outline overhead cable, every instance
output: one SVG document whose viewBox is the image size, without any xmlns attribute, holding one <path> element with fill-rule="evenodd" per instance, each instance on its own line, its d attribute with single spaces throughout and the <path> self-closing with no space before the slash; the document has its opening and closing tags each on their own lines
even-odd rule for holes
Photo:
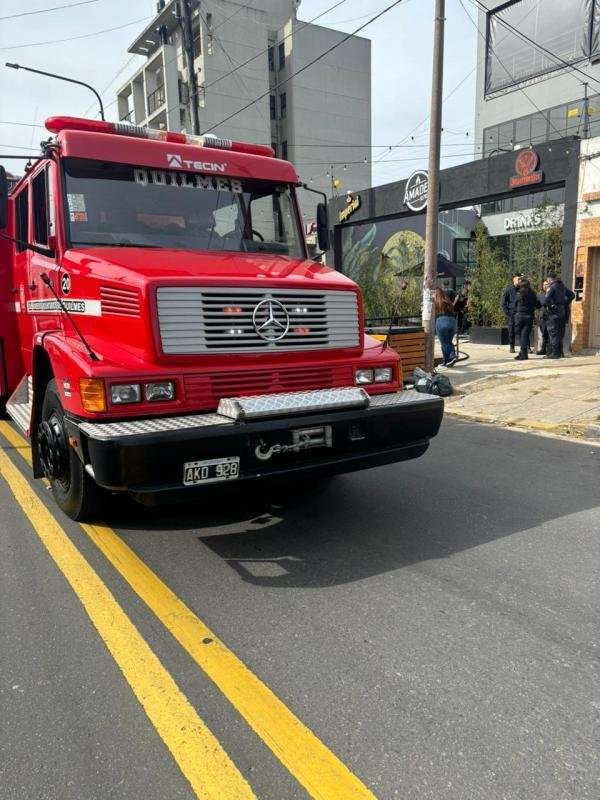
<svg viewBox="0 0 600 800">
<path fill-rule="evenodd" d="M 8 20 L 28 16 L 41 14 L 74 7 L 98 2 L 100 0 L 80 0 L 79 2 L 43 9 L 4 16 L 0 17 L 0 21 Z"/>
<path fill-rule="evenodd" d="M 369 19 L 367 22 L 360 26 L 351 33 L 346 35 L 338 42 L 332 46 L 285 79 L 276 85 L 275 90 L 286 84 L 293 78 L 300 74 L 358 33 L 377 19 L 405 0 L 396 0 L 383 10 Z M 205 134 L 208 133 L 244 111 L 271 93 L 270 89 L 257 97 L 252 101 L 212 126 L 202 132 Z"/>
</svg>

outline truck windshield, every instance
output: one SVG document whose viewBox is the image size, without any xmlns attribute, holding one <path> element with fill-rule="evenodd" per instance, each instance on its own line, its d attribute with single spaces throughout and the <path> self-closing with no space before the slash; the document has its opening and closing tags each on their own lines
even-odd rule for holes
<svg viewBox="0 0 600 800">
<path fill-rule="evenodd" d="M 66 187 L 67 216 L 72 246 L 107 246 L 154 247 L 198 251 L 262 252 L 304 258 L 304 250 L 296 213 L 294 195 L 289 185 L 260 180 L 230 177 L 218 172 L 202 173 L 155 169 L 147 167 L 73 158 L 63 159 Z"/>
</svg>

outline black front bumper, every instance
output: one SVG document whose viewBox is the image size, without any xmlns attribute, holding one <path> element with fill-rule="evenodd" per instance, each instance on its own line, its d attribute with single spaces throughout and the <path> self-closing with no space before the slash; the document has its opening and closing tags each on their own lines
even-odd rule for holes
<svg viewBox="0 0 600 800">
<path fill-rule="evenodd" d="M 69 419 L 70 434 L 76 434 L 87 470 L 100 485 L 114 491 L 128 491 L 136 495 L 154 495 L 183 489 L 183 463 L 229 456 L 240 456 L 239 481 L 307 472 L 341 473 L 377 466 L 420 456 L 427 449 L 430 439 L 437 434 L 443 414 L 443 401 L 438 397 L 409 391 L 372 397 L 368 408 L 335 410 L 242 422 L 236 422 L 211 414 L 116 423 L 93 423 Z M 295 452 L 275 453 L 266 461 L 259 460 L 255 453 L 257 446 L 288 445 L 292 443 L 292 430 L 331 426 L 331 445 Z"/>
</svg>

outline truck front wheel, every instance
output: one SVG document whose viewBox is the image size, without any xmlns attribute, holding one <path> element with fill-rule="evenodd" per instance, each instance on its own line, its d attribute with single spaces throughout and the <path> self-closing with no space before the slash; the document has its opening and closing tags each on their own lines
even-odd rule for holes
<svg viewBox="0 0 600 800">
<path fill-rule="evenodd" d="M 94 515 L 99 510 L 102 495 L 102 491 L 92 480 L 85 471 L 83 464 L 69 445 L 64 423 L 64 412 L 54 379 L 47 384 L 42 410 L 42 418 L 37 431 L 37 442 L 40 461 L 44 475 L 49 480 L 54 498 L 61 510 L 74 520 L 82 520 Z"/>
</svg>

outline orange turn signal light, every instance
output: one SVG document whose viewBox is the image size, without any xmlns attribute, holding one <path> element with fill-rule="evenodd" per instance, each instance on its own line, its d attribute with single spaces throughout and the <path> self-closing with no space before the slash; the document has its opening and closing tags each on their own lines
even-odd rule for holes
<svg viewBox="0 0 600 800">
<path fill-rule="evenodd" d="M 107 408 L 104 384 L 103 379 L 93 378 L 79 378 L 79 385 L 81 402 L 84 409 L 89 412 L 105 412 Z"/>
</svg>

